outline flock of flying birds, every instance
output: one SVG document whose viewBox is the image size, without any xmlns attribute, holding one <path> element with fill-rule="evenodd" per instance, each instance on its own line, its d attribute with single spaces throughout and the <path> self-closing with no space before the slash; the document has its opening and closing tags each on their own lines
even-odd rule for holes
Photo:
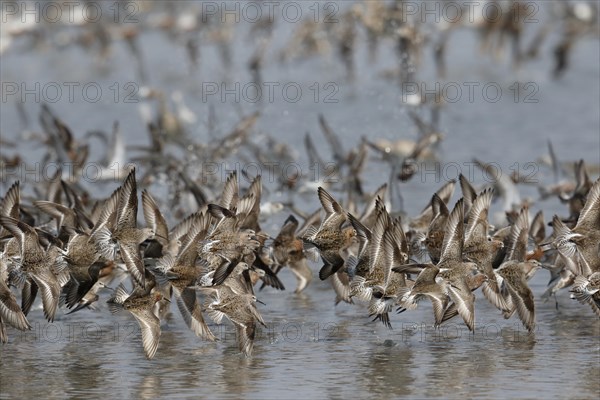
<svg viewBox="0 0 600 400">
<path fill-rule="evenodd" d="M 37 185 L 15 181 L 0 200 L 0 342 L 9 342 L 7 326 L 24 331 L 32 329 L 28 317 L 39 292 L 45 318 L 51 323 L 59 313 L 87 312 L 102 300 L 112 312 L 128 312 L 139 322 L 145 355 L 152 359 L 158 351 L 162 322 L 173 300 L 187 326 L 202 340 L 216 341 L 207 318 L 219 325 L 228 319 L 235 326 L 240 353 L 251 355 L 258 325 L 266 325 L 257 305 L 256 286 L 285 290 L 277 274 L 288 268 L 297 278 L 296 294 L 306 290 L 313 278 L 312 264 L 319 263 L 319 279 L 331 281 L 336 303 L 365 303 L 367 315 L 391 328 L 390 313 L 413 311 L 424 298 L 432 302 L 435 327 L 458 316 L 472 332 L 476 327 L 474 299 L 477 289 L 505 318 L 518 317 L 529 332 L 535 329 L 535 300 L 527 282 L 542 267 L 552 275 L 543 299 L 549 299 L 563 288 L 600 318 L 600 180 L 593 181 L 583 160 L 575 164 L 574 179 L 560 181 L 558 177 L 566 168 L 557 161 L 550 146 L 556 184 L 539 188 L 542 198 L 557 197 L 570 208 L 568 217 L 552 216 L 550 235 L 542 210 L 530 217 L 530 204 L 521 201 L 518 192 L 519 176 L 501 176 L 492 186 L 476 190 L 464 176 L 446 183 L 427 201 L 421 214 L 411 217 L 398 210 L 398 183 L 415 176 L 414 162 L 434 158 L 437 146 L 443 138 L 434 122 L 426 123 L 415 113 L 408 113 L 421 132 L 418 141 L 385 142 L 363 138 L 357 146 L 347 151 L 323 115 L 318 118 L 325 139 L 331 149 L 339 181 L 316 181 L 277 172 L 279 191 L 287 191 L 291 200 L 302 193 L 316 194 L 322 207 L 309 214 L 298 209 L 292 200 L 286 203 L 263 202 L 263 177 L 235 171 L 228 175 L 223 186 L 219 175 L 202 176 L 202 161 L 223 162 L 233 159 L 266 167 L 276 160 L 283 166 L 295 161 L 288 146 L 267 135 L 252 132 L 260 113 L 242 117 L 230 133 L 216 137 L 208 126 L 212 140 L 201 144 L 185 131 L 180 117 L 167 108 L 164 94 L 149 89 L 147 99 L 159 99 L 158 113 L 146 120 L 151 146 L 126 149 L 117 122 L 111 135 L 92 131 L 84 139 L 75 137 L 65 122 L 44 105 L 40 119 L 43 134 L 29 133 L 29 140 L 42 143 L 46 151 L 41 164 L 69 165 L 70 172 L 60 171 Z M 341 14 L 339 25 L 318 24 L 310 18 L 299 24 L 280 59 L 324 54 L 335 46 L 351 77 L 357 30 L 364 29 L 371 50 L 379 39 L 394 39 L 403 73 L 414 72 L 424 42 L 434 43 L 438 77 L 445 76 L 444 50 L 452 25 L 428 36 L 423 25 L 404 23 L 402 2 L 366 1 Z M 175 41 L 183 40 L 192 65 L 199 63 L 198 33 L 208 31 L 212 41 L 220 46 L 224 65 L 230 60 L 231 23 L 201 23 L 204 17 L 186 11 L 178 15 L 176 5 L 170 14 L 145 21 L 167 32 Z M 535 56 L 550 28 L 543 24 L 527 52 L 522 47 L 523 20 L 512 17 L 525 2 L 511 2 L 511 10 L 501 22 L 477 24 L 483 47 L 498 50 L 510 39 L 515 64 Z M 576 40 L 594 31 L 595 3 L 564 3 L 562 38 L 554 50 L 556 76 L 566 70 L 568 55 Z M 86 191 L 82 176 L 88 164 L 92 138 L 106 144 L 106 156 L 95 164 L 100 170 L 96 185 L 116 180 L 122 184 L 106 199 Z M 389 165 L 389 181 L 372 193 L 365 192 L 361 177 L 370 153 Z M 75 41 L 107 55 L 114 33 L 112 25 L 87 24 L 90 30 Z M 138 62 L 141 78 L 145 74 L 138 39 L 141 24 L 117 30 Z M 311 165 L 318 165 L 321 176 L 330 172 L 312 137 L 307 134 L 304 143 Z M 260 228 L 273 212 L 292 211 L 276 236 Z M 3 34 L 48 40 L 40 24 L 23 31 L 9 23 Z M 268 40 L 260 43 L 248 66 L 258 82 Z M 25 164 L 19 155 L 0 154 L 0 173 Z M 504 200 L 502 222 L 489 218 L 491 204 L 498 196 Z M 271 33 L 274 21 L 262 21 L 253 31 Z M 153 185 L 167 187 L 167 196 L 151 195 Z M 449 203 L 458 183 L 463 196 L 453 205 Z M 135 168 L 128 166 L 124 157 L 136 151 Z M 475 160 L 477 167 L 489 172 L 489 164 Z M 0 139 L 3 150 L 17 144 Z M 138 224 L 140 198 L 144 224 Z M 249 187 L 239 187 L 243 177 Z"/>
<path fill-rule="evenodd" d="M 9 51 L 43 47 L 49 44 L 58 50 L 74 45 L 94 54 L 98 65 L 109 66 L 115 42 L 123 42 L 132 58 L 140 82 L 147 82 L 149 73 L 140 39 L 143 33 L 153 31 L 164 33 L 173 45 L 184 49 L 191 73 L 202 65 L 206 47 L 215 47 L 225 70 L 230 70 L 233 62 L 233 42 L 241 20 L 251 27 L 243 36 L 255 41 L 255 49 L 246 65 L 256 82 L 261 82 L 261 72 L 273 47 L 275 27 L 279 24 L 293 25 L 293 34 L 282 48 L 275 49 L 280 62 L 336 55 L 343 64 L 348 78 L 354 78 L 356 70 L 355 59 L 361 38 L 368 47 L 369 60 L 374 62 L 380 43 L 392 43 L 401 67 L 398 73 L 402 81 L 414 82 L 414 75 L 421 67 L 424 51 L 432 50 L 438 79 L 446 79 L 448 46 L 452 33 L 462 29 L 471 29 L 479 35 L 481 51 L 499 59 L 508 52 L 515 67 L 537 58 L 547 49 L 542 48 L 550 41 L 553 61 L 552 72 L 555 77 L 561 76 L 569 67 L 571 54 L 577 42 L 587 37 L 598 37 L 597 3 L 592 1 L 576 1 L 541 3 L 489 0 L 473 3 L 453 3 L 448 9 L 444 1 L 429 6 L 419 2 L 367 0 L 352 3 L 325 2 L 317 12 L 313 3 L 300 10 L 301 19 L 292 23 L 282 10 L 283 4 L 276 4 L 277 12 L 268 11 L 273 4 L 252 4 L 251 18 L 246 16 L 243 1 L 226 7 L 224 3 L 210 3 L 142 2 L 133 1 L 116 4 L 95 4 L 94 9 L 101 7 L 101 19 L 88 17 L 86 2 L 74 4 L 69 14 L 65 9 L 59 21 L 72 30 L 60 29 L 53 15 L 45 15 L 39 4 L 21 3 L 17 10 L 5 11 L 0 54 Z M 32 9 L 43 15 L 32 16 Z M 546 15 L 540 19 L 542 7 Z"/>
<path fill-rule="evenodd" d="M 363 212 L 349 211 L 322 186 L 315 190 L 325 216 L 319 210 L 307 216 L 301 228 L 296 216 L 290 215 L 274 238 L 260 228 L 262 176 L 254 177 L 249 187 L 241 193 L 237 172 L 231 172 L 217 201 L 206 203 L 174 225 L 169 226 L 153 196 L 145 189 L 140 193 L 145 227 L 138 226 L 138 186 L 135 169 L 131 169 L 123 182 L 108 198 L 83 202 L 83 193 L 64 180 L 57 180 L 51 200 L 35 200 L 31 208 L 22 203 L 20 182 L 13 183 L 0 202 L 0 338 L 4 344 L 8 341 L 6 324 L 20 330 L 32 329 L 27 316 L 39 292 L 45 318 L 52 323 L 60 307 L 71 313 L 93 306 L 103 291 L 111 294 L 107 302 L 112 313 L 127 310 L 139 323 L 146 357 L 153 358 L 159 346 L 161 321 L 173 298 L 186 324 L 200 339 L 217 341 L 206 321 L 206 316 L 219 325 L 226 318 L 235 325 L 239 350 L 250 356 L 258 324 L 266 325 L 257 308 L 254 288 L 257 283 L 284 290 L 277 273 L 287 267 L 297 278 L 296 294 L 308 287 L 313 275 L 308 260 L 323 261 L 318 274 L 321 280 L 330 280 L 338 302 L 365 302 L 370 316 L 391 327 L 389 313 L 415 309 L 420 301 L 428 298 L 433 305 L 435 327 L 458 315 L 472 332 L 475 328 L 474 292 L 480 287 L 484 297 L 508 319 L 515 313 L 529 332 L 535 328 L 535 301 L 527 282 L 540 267 L 549 270 L 552 276 L 546 298 L 563 288 L 570 288 L 571 296 L 587 306 L 600 318 L 600 180 L 590 181 L 583 162 L 577 163 L 577 183 L 550 188 L 569 204 L 569 218 L 552 217 L 553 233 L 547 236 L 541 210 L 531 221 L 527 204 L 515 212 L 507 212 L 508 226 L 494 229 L 487 220 L 495 188 L 491 186 L 478 193 L 464 176 L 459 177 L 463 197 L 451 207 L 449 202 L 457 182 L 447 182 L 432 197 L 420 215 L 410 219 L 388 210 L 385 200 L 387 184 L 367 196 Z M 20 305 L 13 289 L 20 290 Z"/>
</svg>

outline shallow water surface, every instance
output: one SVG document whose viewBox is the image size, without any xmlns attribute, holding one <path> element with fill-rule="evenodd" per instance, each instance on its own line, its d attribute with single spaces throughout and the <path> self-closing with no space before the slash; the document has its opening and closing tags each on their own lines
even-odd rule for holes
<svg viewBox="0 0 600 400">
<path fill-rule="evenodd" d="M 600 324 L 590 311 L 561 293 L 558 312 L 553 301 L 546 303 L 536 300 L 538 327 L 530 336 L 515 317 L 506 321 L 479 295 L 476 304 L 477 325 L 475 334 L 470 334 L 461 321 L 454 319 L 434 331 L 431 306 L 423 301 L 415 312 L 392 315 L 393 330 L 369 321 L 364 307 L 342 304 L 335 307 L 328 283 L 318 282 L 301 295 L 265 289 L 258 297 L 267 304 L 259 308 L 268 324 L 258 332 L 253 357 L 245 358 L 238 353 L 233 326 L 212 327 L 220 341 L 216 344 L 200 341 L 188 330 L 174 306 L 164 326 L 156 358 L 149 362 L 143 354 L 138 325 L 129 315 L 112 316 L 103 304 L 97 312 L 87 311 L 61 317 L 53 324 L 44 323 L 40 308 L 31 312 L 30 320 L 35 321 L 33 330 L 25 333 L 9 330 L 11 341 L 2 347 L 2 366 L 0 374 L 3 397 L 29 398 L 43 390 L 54 397 L 75 397 L 87 395 L 146 398 L 173 396 L 277 398 L 308 396 L 315 398 L 362 398 L 370 396 L 397 397 L 487 397 L 554 398 L 569 393 L 579 398 L 593 398 L 599 391 Z M 547 278 L 541 273 L 531 282 L 537 299 L 544 288 Z M 290 274 L 281 273 L 285 284 L 294 285 Z"/>
</svg>

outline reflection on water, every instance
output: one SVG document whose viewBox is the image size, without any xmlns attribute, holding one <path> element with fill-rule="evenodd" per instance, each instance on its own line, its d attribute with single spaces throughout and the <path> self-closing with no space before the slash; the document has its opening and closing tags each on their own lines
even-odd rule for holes
<svg viewBox="0 0 600 400">
<path fill-rule="evenodd" d="M 376 396 L 391 397 L 412 395 L 412 386 L 414 380 L 415 368 L 413 361 L 413 350 L 410 346 L 396 343 L 390 340 L 379 343 L 370 352 L 363 355 L 358 365 L 363 372 L 360 376 L 358 384 L 368 392 Z"/>
<path fill-rule="evenodd" d="M 88 327 L 89 334 L 66 335 L 76 322 L 63 318 L 53 324 L 39 324 L 36 334 L 24 335 L 9 329 L 10 343 L 1 347 L 2 366 L 0 373 L 3 397 L 29 398 L 43 388 L 54 396 L 110 395 L 117 397 L 156 398 L 176 393 L 189 396 L 268 397 L 290 397 L 301 392 L 319 398 L 339 398 L 372 396 L 447 397 L 499 397 L 511 394 L 518 397 L 552 396 L 560 391 L 575 390 L 583 397 L 591 396 L 599 391 L 598 369 L 600 323 L 576 304 L 567 301 L 558 313 L 550 306 L 541 305 L 537 331 L 531 337 L 513 320 L 506 321 L 484 306 L 478 309 L 480 324 L 474 336 L 451 322 L 437 330 L 433 328 L 431 311 L 426 308 L 391 318 L 394 328 L 390 330 L 353 315 L 354 309 L 331 311 L 332 294 L 318 291 L 310 292 L 312 301 L 291 295 L 278 303 L 279 293 L 265 291 L 262 297 L 273 312 L 274 317 L 256 342 L 254 357 L 246 359 L 237 352 L 233 326 L 226 326 L 218 335 L 221 340 L 217 343 L 202 342 L 194 336 L 176 314 L 164 328 L 156 359 L 149 361 L 144 358 L 138 331 L 131 330 L 126 317 L 117 328 L 106 309 L 90 314 L 80 313 L 81 322 L 93 314 L 100 330 Z M 308 306 L 330 310 L 312 314 L 302 308 Z M 59 327 L 64 336 L 56 338 L 54 327 Z M 32 318 L 42 313 L 38 310 L 33 310 Z"/>
<path fill-rule="evenodd" d="M 363 306 L 333 305 L 333 295 L 324 283 L 318 282 L 301 296 L 266 289 L 258 295 L 268 305 L 261 309 L 269 326 L 259 331 L 253 358 L 245 359 L 237 350 L 233 326 L 211 327 L 220 340 L 216 343 L 201 342 L 185 325 L 174 306 L 164 325 L 157 357 L 149 362 L 144 356 L 137 324 L 126 315 L 112 316 L 103 304 L 96 312 L 87 310 L 68 316 L 60 316 L 54 324 L 43 323 L 40 308 L 31 311 L 31 320 L 37 322 L 31 332 L 19 332 L 9 328 L 9 343 L 0 347 L 0 379 L 2 398 L 26 398 L 38 395 L 41 390 L 55 397 L 111 396 L 115 397 L 156 398 L 176 394 L 193 397 L 276 398 L 296 397 L 300 394 L 314 398 L 390 397 L 553 397 L 560 393 L 577 393 L 577 397 L 592 398 L 600 391 L 600 321 L 565 294 L 559 293 L 559 311 L 552 302 L 544 303 L 538 300 L 548 278 L 542 274 L 533 277 L 532 286 L 536 299 L 538 325 L 534 335 L 529 335 L 517 319 L 504 320 L 487 302 L 477 301 L 476 334 L 469 333 L 460 321 L 452 320 L 434 330 L 431 307 L 423 302 L 415 312 L 392 315 L 392 330 L 370 321 Z"/>
</svg>

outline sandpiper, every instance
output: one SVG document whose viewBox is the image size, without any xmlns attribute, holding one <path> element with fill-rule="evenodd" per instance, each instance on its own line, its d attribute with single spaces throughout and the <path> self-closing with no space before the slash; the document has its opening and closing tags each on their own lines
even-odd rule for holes
<svg viewBox="0 0 600 400">
<path fill-rule="evenodd" d="M 445 282 L 437 279 L 440 270 L 433 264 L 414 264 L 409 265 L 394 267 L 393 271 L 397 273 L 418 273 L 416 280 L 411 288 L 406 288 L 398 297 L 398 311 L 399 313 L 416 308 L 419 301 L 424 298 L 428 298 L 432 302 L 435 320 L 435 326 L 439 326 L 443 320 L 444 312 L 448 305 L 449 299 Z"/>
<path fill-rule="evenodd" d="M 157 266 L 157 272 L 166 277 L 173 288 L 173 293 L 176 299 L 177 305 L 184 320 L 190 329 L 199 337 L 212 341 L 217 340 L 205 322 L 200 305 L 197 301 L 195 289 L 193 288 L 200 273 L 200 268 L 196 267 L 198 256 L 197 246 L 208 233 L 210 226 L 210 216 L 204 213 L 197 213 L 193 217 L 187 233 L 182 238 L 182 242 L 179 254 L 174 256 L 168 253 L 159 260 Z"/>
<path fill-rule="evenodd" d="M 16 181 L 8 190 L 4 198 L 0 199 L 0 215 L 8 216 L 15 219 L 19 219 L 20 195 L 20 182 Z M 0 224 L 0 240 L 11 236 L 10 232 L 6 231 Z"/>
<path fill-rule="evenodd" d="M 429 253 L 429 257 L 433 263 L 437 264 L 440 260 L 447 222 L 448 221 L 449 213 L 447 206 L 437 194 L 434 194 L 431 201 L 431 208 L 433 213 L 433 217 L 429 226 L 424 243 Z"/>
<path fill-rule="evenodd" d="M 461 198 L 456 204 L 448 219 L 442 250 L 441 257 L 437 267 L 441 272 L 437 275 L 447 282 L 447 287 L 448 293 L 453 302 L 457 305 L 457 310 L 467 326 L 473 332 L 475 328 L 474 321 L 474 296 L 469 288 L 467 277 L 477 270 L 477 265 L 473 263 L 463 261 L 464 232 L 464 208 L 463 201 Z"/>
<path fill-rule="evenodd" d="M 492 266 L 492 262 L 496 256 L 496 252 L 504 246 L 503 242 L 492 238 L 488 238 L 489 225 L 488 220 L 488 214 L 492 199 L 493 189 L 486 189 L 474 198 L 468 215 L 468 219 L 465 236 L 465 243 L 463 251 L 463 257 L 468 261 L 476 263 L 479 269 L 487 278 L 483 283 L 482 291 L 487 300 L 496 307 L 502 310 L 507 310 L 508 306 L 500 292 L 500 287 Z"/>
<path fill-rule="evenodd" d="M 572 292 L 572 297 L 576 299 L 583 304 L 589 304 L 592 309 L 597 316 L 600 317 L 600 272 L 596 272 L 585 278 L 580 275 L 575 278 L 573 287 L 570 291 Z"/>
<path fill-rule="evenodd" d="M 384 205 L 378 200 L 375 207 L 376 213 L 376 220 L 371 231 L 366 227 L 351 214 L 348 212 L 348 218 L 351 224 L 357 233 L 357 237 L 359 242 L 358 256 L 350 256 L 347 262 L 347 266 L 352 278 L 350 286 L 351 292 L 351 296 L 359 298 L 362 301 L 370 301 L 372 296 L 372 286 L 378 284 L 382 284 L 384 279 L 383 263 L 384 261 L 382 241 L 383 237 L 385 231 L 391 223 L 391 219 Z"/>
<path fill-rule="evenodd" d="M 220 323 L 225 315 L 235 326 L 239 350 L 246 356 L 250 356 L 252 354 L 256 332 L 256 322 L 266 326 L 262 317 L 256 308 L 255 304 L 257 300 L 252 288 L 249 271 L 246 267 L 240 266 L 241 273 L 233 275 L 227 283 L 218 286 L 204 287 L 199 288 L 201 292 L 209 293 L 212 297 L 212 301 L 207 301 L 206 307 L 210 316 L 216 323 Z"/>
<path fill-rule="evenodd" d="M 391 324 L 389 320 L 389 313 L 394 305 L 397 301 L 399 295 L 403 293 L 407 287 L 407 280 L 405 274 L 401 273 L 392 273 L 392 269 L 394 265 L 405 265 L 409 258 L 408 244 L 399 219 L 392 220 L 383 236 L 381 246 L 383 274 L 383 280 L 373 287 L 371 300 L 369 306 L 370 315 L 381 321 L 385 325 L 391 328 Z"/>
<path fill-rule="evenodd" d="M 161 333 L 159 317 L 155 314 L 155 305 L 164 298 L 162 291 L 159 291 L 151 274 L 147 273 L 145 281 L 146 287 L 136 286 L 132 292 L 128 293 L 122 284 L 115 291 L 113 295 L 108 301 L 109 307 L 114 314 L 121 309 L 125 309 L 131 313 L 139 324 L 141 330 L 143 347 L 147 358 L 152 359 L 155 355 L 158 348 Z"/>
<path fill-rule="evenodd" d="M 356 231 L 350 227 L 342 229 L 343 224 L 347 221 L 345 212 L 338 202 L 323 188 L 319 186 L 318 191 L 318 196 L 323 208 L 326 212 L 326 217 L 318 230 L 311 230 L 303 239 L 305 243 L 318 249 L 324 264 L 319 273 L 320 280 L 324 280 L 339 270 L 344 264 L 344 259 L 340 252 L 350 245 L 353 239 L 356 235 Z"/>
<path fill-rule="evenodd" d="M 505 260 L 495 273 L 502 278 L 502 286 L 509 309 L 504 311 L 504 317 L 509 318 L 516 311 L 524 326 L 531 332 L 535 329 L 535 307 L 533 294 L 527 282 L 533 275 L 537 269 L 541 268 L 541 264 L 536 260 L 526 261 L 527 242 L 529 230 L 528 215 L 528 210 L 525 206 L 521 210 L 517 219 L 511 228 L 510 235 L 511 244 L 509 247 Z"/>
<path fill-rule="evenodd" d="M 301 293 L 308 285 L 312 280 L 312 271 L 308 265 L 306 257 L 303 250 L 303 242 L 297 235 L 297 231 L 299 224 L 298 220 L 291 214 L 286 220 L 279 233 L 272 242 L 272 257 L 275 264 L 274 271 L 276 273 L 284 266 L 288 266 L 297 279 L 297 285 L 295 293 Z"/>
<path fill-rule="evenodd" d="M 11 233 L 16 240 L 20 248 L 20 258 L 21 270 L 24 274 L 23 284 L 26 283 L 29 288 L 28 300 L 32 303 L 37 291 L 34 287 L 39 288 L 42 296 L 44 315 L 49 322 L 53 322 L 58 306 L 61 286 L 52 270 L 56 260 L 49 257 L 48 252 L 43 249 L 39 242 L 37 231 L 30 226 L 23 222 L 7 216 L 0 216 L 0 223 L 5 229 Z"/>
<path fill-rule="evenodd" d="M 139 245 L 147 239 L 153 237 L 154 233 L 151 228 L 137 228 L 137 215 L 138 209 L 137 186 L 135 174 L 134 168 L 127 177 L 123 185 L 113 192 L 107 203 L 103 207 L 101 214 L 92 231 L 91 235 L 96 237 L 104 256 L 112 256 L 117 242 L 121 257 L 135 281 L 141 287 L 145 286 L 145 271 L 140 252 Z"/>
<path fill-rule="evenodd" d="M 7 263 L 5 261 L 3 253 L 0 253 L 0 342 L 5 344 L 8 340 L 8 338 L 5 327 L 5 323 L 6 323 L 17 329 L 23 331 L 31 329 L 31 326 L 27 320 L 14 295 L 7 284 L 9 272 Z"/>
</svg>

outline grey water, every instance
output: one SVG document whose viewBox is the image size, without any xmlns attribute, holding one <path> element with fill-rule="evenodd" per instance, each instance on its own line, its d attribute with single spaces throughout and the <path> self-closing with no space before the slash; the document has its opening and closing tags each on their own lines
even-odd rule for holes
<svg viewBox="0 0 600 400">
<path fill-rule="evenodd" d="M 268 288 L 258 293 L 259 309 L 268 325 L 259 330 L 252 357 L 245 359 L 237 350 L 233 325 L 210 326 L 220 340 L 214 344 L 199 340 L 187 329 L 174 305 L 164 324 L 157 355 L 151 362 L 144 357 L 138 325 L 129 315 L 111 315 L 104 304 L 110 293 L 102 291 L 97 310 L 85 310 L 68 316 L 60 312 L 54 324 L 45 322 L 39 299 L 28 317 L 34 329 L 23 333 L 8 327 L 9 343 L 0 346 L 0 398 L 67 397 L 161 398 L 166 397 L 221 398 L 355 398 L 378 397 L 596 398 L 600 392 L 600 323 L 590 309 L 572 300 L 566 290 L 547 302 L 540 300 L 550 275 L 541 269 L 530 283 L 535 297 L 537 328 L 529 335 L 516 317 L 506 320 L 476 292 L 476 330 L 473 335 L 456 318 L 434 331 L 431 306 L 423 301 L 416 310 L 392 316 L 392 330 L 370 320 L 364 304 L 335 304 L 331 283 L 317 280 L 318 264 L 311 264 L 316 278 L 301 295 L 294 294 L 295 278 L 285 269 L 279 274 L 287 290 L 281 292 Z M 249 32 L 253 24 L 243 20 L 232 26 L 231 66 L 226 69 L 207 32 L 201 32 L 199 67 L 191 69 L 182 41 L 156 29 L 140 29 L 139 41 L 146 77 L 142 81 L 128 45 L 116 35 L 106 60 L 99 60 L 98 51 L 73 44 L 61 45 L 81 28 L 57 24 L 40 24 L 41 39 L 15 38 L 0 60 L 3 95 L 0 111 L 0 138 L 17 144 L 16 148 L 0 148 L 4 156 L 19 153 L 28 164 L 39 163 L 45 149 L 30 136 L 40 130 L 37 118 L 43 100 L 71 127 L 77 139 L 92 130 L 110 131 L 113 121 L 118 120 L 128 145 L 149 143 L 141 111 L 140 91 L 152 86 L 169 94 L 178 90 L 197 119 L 185 127 L 195 141 L 213 141 L 207 130 L 209 107 L 215 107 L 215 137 L 228 133 L 242 116 L 261 111 L 254 133 L 267 133 L 291 148 L 304 175 L 310 170 L 302 142 L 307 131 L 319 145 L 320 154 L 327 160 L 331 150 L 322 139 L 317 118 L 321 112 L 342 139 L 346 152 L 363 138 L 416 139 L 419 133 L 407 114 L 410 108 L 398 82 L 385 77 L 398 66 L 393 41 L 381 40 L 376 59 L 369 58 L 364 32 L 359 32 L 356 43 L 355 80 L 349 80 L 334 47 L 328 55 L 279 62 L 279 54 L 299 24 L 277 19 L 262 71 L 263 81 L 274 83 L 273 99 L 256 102 L 240 89 L 253 81 L 246 65 L 258 45 Z M 553 49 L 561 33 L 552 31 L 540 49 L 540 57 L 513 69 L 507 47 L 503 58 L 496 60 L 479 52 L 479 37 L 472 27 L 452 31 L 447 48 L 447 79 L 435 79 L 431 44 L 426 44 L 416 77 L 430 90 L 446 85 L 447 93 L 460 88 L 461 96 L 443 106 L 440 127 L 445 137 L 439 148 L 439 170 L 423 169 L 400 187 L 407 215 L 419 213 L 439 185 L 468 171 L 477 186 L 486 183 L 483 174 L 468 168 L 473 157 L 500 165 L 503 173 L 517 172 L 531 176 L 531 183 L 553 184 L 552 171 L 539 160 L 547 154 L 546 142 L 551 139 L 559 159 L 569 164 L 583 158 L 597 177 L 600 160 L 600 49 L 597 32 L 574 44 L 568 69 L 560 79 L 552 79 Z M 543 210 L 548 221 L 553 214 L 566 215 L 568 209 L 556 199 L 539 200 L 536 184 L 519 186 L 523 198 L 532 198 L 531 211 Z M 371 157 L 363 174 L 366 189 L 371 191 L 387 181 L 389 166 Z M 539 21 L 526 26 L 526 38 L 530 38 L 542 24 L 551 20 L 547 2 L 539 2 Z M 167 7 L 138 1 L 140 22 L 165 12 Z M 36 180 L 17 172 L 1 180 L 2 194 L 17 176 L 24 182 L 24 190 L 30 191 Z M 315 193 L 300 196 L 296 205 L 310 213 L 319 205 Z M 274 236 L 288 214 L 284 212 L 263 223 L 263 229 Z M 284 201 L 273 182 L 268 182 L 263 201 Z M 176 2 L 180 14 L 202 7 L 200 2 Z M 282 90 L 285 85 L 302 90 L 297 101 Z M 108 195 L 119 182 L 102 184 L 101 194 Z M 102 144 L 91 150 L 90 159 L 102 156 Z M 296 2 L 307 16 L 313 3 Z M 346 2 L 333 2 L 341 12 L 352 5 Z M 76 82 L 72 101 L 65 83 Z M 206 89 L 215 83 L 220 91 L 207 96 Z M 5 91 L 14 83 L 19 89 L 14 95 Z M 24 122 L 19 116 L 19 101 L 27 117 Z M 222 85 L 235 93 L 227 95 L 221 92 Z M 56 85 L 63 93 L 54 101 Z M 93 88 L 87 94 L 81 90 L 86 84 Z M 113 33 L 124 25 L 109 25 Z M 10 27 L 2 21 L 3 36 Z M 96 96 L 91 91 L 98 86 L 102 93 Z M 492 97 L 494 88 L 501 88 L 498 96 Z M 470 99 L 468 84 L 475 88 Z"/>
</svg>

